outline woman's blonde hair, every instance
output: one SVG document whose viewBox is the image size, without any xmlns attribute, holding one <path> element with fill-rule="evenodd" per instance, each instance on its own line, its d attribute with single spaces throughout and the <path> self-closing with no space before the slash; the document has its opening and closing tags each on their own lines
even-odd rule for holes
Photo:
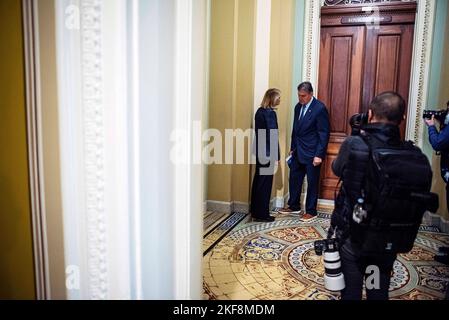
<svg viewBox="0 0 449 320">
<path fill-rule="evenodd" d="M 262 101 L 261 106 L 261 107 L 266 108 L 273 106 L 276 98 L 281 95 L 281 91 L 280 90 L 275 88 L 270 88 L 272 89 L 267 90 Z"/>
</svg>

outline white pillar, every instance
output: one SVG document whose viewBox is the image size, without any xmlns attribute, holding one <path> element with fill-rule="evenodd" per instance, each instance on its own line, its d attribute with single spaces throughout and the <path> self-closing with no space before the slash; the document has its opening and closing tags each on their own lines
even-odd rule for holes
<svg viewBox="0 0 449 320">
<path fill-rule="evenodd" d="M 66 264 L 71 276 L 79 274 L 79 287 L 69 282 L 68 299 L 200 299 L 202 288 L 201 260 L 202 222 L 202 193 L 201 164 L 191 163 L 194 121 L 201 123 L 206 94 L 206 1 L 156 0 L 80 0 L 76 1 L 60 0 L 56 8 L 58 37 L 57 42 L 60 110 L 61 157 Z M 169 140 L 175 129 L 184 130 L 186 153 L 178 159 L 183 164 L 178 165 L 170 161 L 170 154 L 174 144 Z"/>
</svg>

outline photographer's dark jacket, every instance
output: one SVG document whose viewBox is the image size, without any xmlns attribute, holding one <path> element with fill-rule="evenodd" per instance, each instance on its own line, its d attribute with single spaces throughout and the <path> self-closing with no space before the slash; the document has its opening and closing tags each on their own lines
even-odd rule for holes
<svg viewBox="0 0 449 320">
<path fill-rule="evenodd" d="M 338 155 L 332 165 L 332 169 L 335 175 L 341 178 L 343 182 L 341 191 L 339 195 L 336 199 L 334 212 L 332 216 L 332 226 L 337 227 L 337 238 L 343 242 L 349 235 L 349 219 L 352 219 L 352 211 L 357 199 L 361 196 L 360 192 L 363 186 L 366 171 L 369 158 L 369 147 L 360 136 L 350 136 L 343 142 Z M 363 131 L 367 132 L 370 136 L 383 142 L 386 146 L 391 145 L 393 146 L 401 143 L 400 131 L 398 126 L 380 123 L 374 123 L 363 126 Z"/>
<path fill-rule="evenodd" d="M 449 126 L 445 126 L 439 133 L 435 126 L 428 126 L 429 141 L 435 151 L 441 152 L 441 175 L 444 181 L 447 183 L 449 182 Z"/>
</svg>

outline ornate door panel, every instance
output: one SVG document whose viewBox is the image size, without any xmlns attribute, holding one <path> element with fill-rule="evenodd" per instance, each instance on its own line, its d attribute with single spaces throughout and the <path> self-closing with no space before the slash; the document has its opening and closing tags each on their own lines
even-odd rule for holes
<svg viewBox="0 0 449 320">
<path fill-rule="evenodd" d="M 333 175 L 331 168 L 332 161 L 336 158 L 341 144 L 350 133 L 349 118 L 355 113 L 359 112 L 361 104 L 362 84 L 363 54 L 364 50 L 365 30 L 363 26 L 352 26 L 354 27 L 324 28 L 321 29 L 321 35 L 319 81 L 318 94 L 319 92 L 319 99 L 323 101 L 328 108 L 331 125 L 331 132 L 327 155 L 323 163 L 323 167 L 320 187 L 321 193 L 321 198 L 328 199 L 333 199 L 335 187 L 339 179 Z"/>
<path fill-rule="evenodd" d="M 396 91 L 408 102 L 411 66 L 414 29 L 414 25 L 392 25 L 382 26 L 378 29 L 367 30 L 366 51 L 363 96 L 363 109 L 367 110 L 370 102 L 376 95 L 385 91 Z M 405 137 L 405 120 L 401 126 L 401 131 L 402 137 Z"/>
</svg>

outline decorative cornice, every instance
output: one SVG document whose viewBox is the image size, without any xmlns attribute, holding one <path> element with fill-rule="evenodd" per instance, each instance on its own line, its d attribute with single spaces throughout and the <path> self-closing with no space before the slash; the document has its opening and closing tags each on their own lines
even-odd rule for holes
<svg viewBox="0 0 449 320">
<path fill-rule="evenodd" d="M 305 63 L 303 67 L 303 80 L 310 81 L 316 85 L 317 85 L 317 68 L 319 61 L 319 44 L 320 22 L 320 13 L 322 2 L 321 0 L 311 0 L 306 2 L 306 11 L 305 34 L 306 36 L 304 40 L 304 59 Z"/>
<path fill-rule="evenodd" d="M 104 118 L 103 92 L 102 37 L 102 10 L 103 4 L 101 0 L 81 0 L 81 47 L 82 83 L 82 105 L 84 117 L 84 138 L 85 158 L 84 169 L 86 189 L 85 197 L 87 216 L 87 227 L 88 259 L 89 295 L 91 299 L 108 299 L 107 254 L 107 225 L 104 202 L 105 194 L 104 190 L 105 180 L 105 147 L 104 143 L 105 139 Z"/>
<path fill-rule="evenodd" d="M 364 5 L 369 4 L 387 4 L 393 2 L 400 2 L 403 0 L 325 0 L 324 2 L 324 6 L 340 6 L 364 4 Z"/>
<path fill-rule="evenodd" d="M 420 46 L 419 53 L 419 82 L 417 90 L 416 116 L 415 121 L 415 128 L 413 138 L 414 143 L 419 145 L 422 138 L 422 127 L 423 123 L 422 119 L 422 113 L 424 109 L 425 102 L 427 98 L 425 93 L 425 88 L 426 84 L 425 83 L 426 73 L 429 67 L 427 57 L 428 59 L 428 46 L 431 45 L 430 41 L 429 31 L 429 27 L 431 15 L 431 5 L 429 0 L 427 0 L 425 5 L 424 20 L 424 25 L 422 37 L 422 42 L 418 45 Z"/>
<path fill-rule="evenodd" d="M 306 81 L 311 79 L 312 57 L 312 53 L 313 33 L 308 31 L 306 41 L 307 41 L 306 50 L 307 50 L 306 57 L 306 70 L 305 77 Z M 308 9 L 309 9 L 307 15 L 309 18 L 307 22 L 308 28 L 310 31 L 313 29 L 314 5 L 310 4 Z"/>
</svg>

